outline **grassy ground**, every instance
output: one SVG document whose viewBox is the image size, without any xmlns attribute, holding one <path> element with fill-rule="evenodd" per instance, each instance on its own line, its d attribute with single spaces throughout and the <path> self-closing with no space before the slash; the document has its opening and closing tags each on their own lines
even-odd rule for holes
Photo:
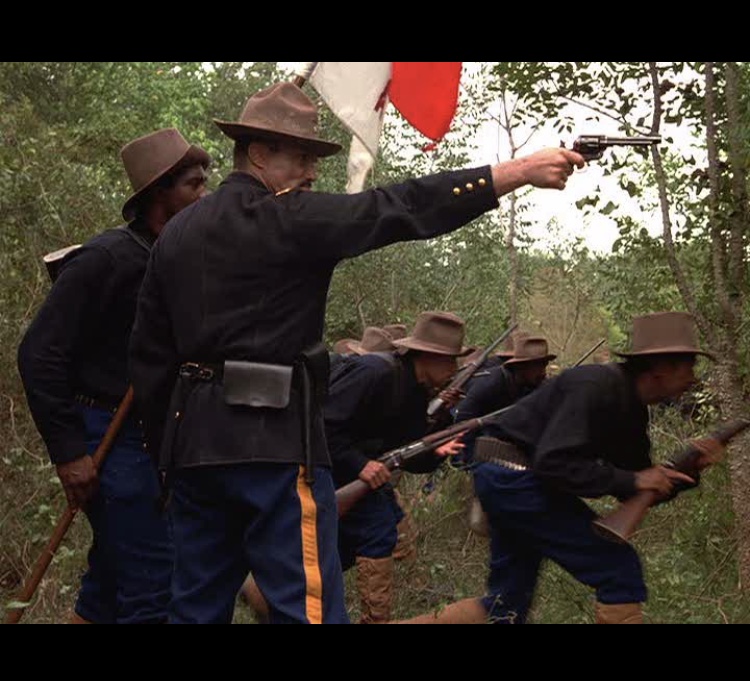
<svg viewBox="0 0 750 681">
<path fill-rule="evenodd" d="M 650 593 L 644 612 L 648 623 L 750 623 L 750 597 L 738 586 L 727 464 L 720 464 L 705 473 L 700 488 L 680 495 L 674 502 L 651 509 L 634 540 L 643 561 Z M 470 481 L 465 473 L 445 468 L 430 495 L 422 492 L 425 476 L 404 476 L 399 488 L 418 529 L 416 560 L 397 562 L 397 591 L 393 616 L 401 619 L 436 609 L 460 598 L 483 595 L 487 571 L 488 541 L 470 531 L 467 521 Z M 46 544 L 63 509 L 63 496 L 52 467 L 46 461 L 28 424 L 18 420 L 15 435 L 2 455 L 0 498 L 0 603 L 13 602 Z M 61 623 L 69 620 L 91 535 L 85 519 L 79 516 L 72 525 L 22 619 L 22 623 Z M 593 623 L 593 594 L 552 563 L 543 566 L 530 624 Z M 707 430 L 705 423 L 684 421 L 667 412 L 654 418 L 652 436 L 656 461 L 668 455 L 686 438 Z M 359 605 L 354 583 L 354 571 L 345 574 L 347 599 L 352 622 L 359 619 Z M 239 600 L 234 623 L 254 623 L 254 617 L 246 605 Z M 612 501 L 599 501 L 594 505 L 600 513 L 614 508 Z"/>
</svg>

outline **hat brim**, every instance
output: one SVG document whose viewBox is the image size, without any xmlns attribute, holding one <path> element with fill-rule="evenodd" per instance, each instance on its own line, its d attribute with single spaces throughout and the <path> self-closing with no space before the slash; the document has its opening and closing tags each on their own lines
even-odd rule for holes
<svg viewBox="0 0 750 681">
<path fill-rule="evenodd" d="M 317 157 L 327 157 L 338 153 L 343 148 L 339 144 L 312 137 L 292 135 L 261 127 L 214 119 L 214 122 L 225 135 L 235 140 L 250 137 L 258 137 L 264 139 L 280 139 L 293 142 L 311 150 Z"/>
<path fill-rule="evenodd" d="M 360 341 L 352 341 L 348 343 L 345 346 L 348 352 L 354 353 L 358 355 L 364 355 L 369 352 L 363 348 Z"/>
<path fill-rule="evenodd" d="M 397 348 L 411 349 L 430 353 L 456 357 L 463 357 L 474 352 L 476 348 L 468 347 L 464 347 L 458 352 L 449 350 L 444 347 L 425 342 L 411 337 L 407 337 L 399 340 L 394 340 L 393 343 Z"/>
<path fill-rule="evenodd" d="M 127 221 L 131 221 L 134 217 L 135 211 L 135 207 L 139 199 L 158 182 L 161 178 L 182 166 L 190 166 L 199 162 L 205 169 L 209 166 L 212 160 L 209 154 L 201 148 L 195 145 L 191 145 L 184 155 L 168 168 L 158 174 L 145 184 L 124 203 L 122 210 L 122 216 Z"/>
<path fill-rule="evenodd" d="M 709 352 L 694 348 L 683 346 L 668 346 L 670 347 L 657 348 L 636 352 L 621 352 L 613 351 L 613 354 L 626 358 L 630 357 L 649 356 L 669 354 L 703 355 L 716 362 L 716 357 Z"/>
<path fill-rule="evenodd" d="M 505 366 L 515 364 L 527 363 L 542 362 L 550 362 L 557 358 L 557 355 L 553 354 L 549 354 L 544 356 L 539 357 L 519 358 L 513 358 L 511 354 L 510 358 L 504 364 Z"/>
</svg>

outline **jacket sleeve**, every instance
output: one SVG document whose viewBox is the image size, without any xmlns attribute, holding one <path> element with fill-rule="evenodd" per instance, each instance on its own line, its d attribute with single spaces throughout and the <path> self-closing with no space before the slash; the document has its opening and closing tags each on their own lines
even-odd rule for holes
<svg viewBox="0 0 750 681">
<path fill-rule="evenodd" d="M 72 380 L 76 361 L 86 361 L 81 356 L 87 337 L 98 317 L 97 312 L 108 293 L 114 265 L 108 252 L 98 247 L 82 247 L 65 262 L 47 297 L 24 335 L 17 352 L 17 363 L 31 415 L 45 444 L 52 464 L 68 463 L 87 454 L 84 423 L 74 399 L 76 391 Z"/>
<path fill-rule="evenodd" d="M 398 242 L 428 239 L 452 232 L 499 205 L 492 183 L 490 166 L 479 168 L 441 173 L 351 195 L 335 195 L 312 192 L 293 192 L 280 199 L 294 221 L 302 252 L 309 258 L 335 261 L 353 257 Z"/>
<path fill-rule="evenodd" d="M 129 346 L 129 370 L 136 403 L 143 420 L 146 443 L 153 458 L 157 459 L 161 445 L 169 403 L 179 367 L 178 357 L 169 315 L 164 300 L 155 264 L 158 257 L 158 243 L 152 251 L 139 294 L 136 315 Z"/>
<path fill-rule="evenodd" d="M 373 365 L 365 362 L 352 363 L 349 371 L 341 372 L 329 387 L 329 393 L 324 406 L 325 431 L 334 472 L 334 478 L 339 481 L 356 479 L 368 462 L 381 454 L 379 443 L 383 441 L 371 435 L 378 432 L 379 416 L 387 399 L 386 387 L 388 375 L 378 371 Z"/>
<path fill-rule="evenodd" d="M 606 453 L 597 451 L 596 446 L 607 446 L 595 437 L 598 427 L 621 416 L 613 399 L 601 386 L 594 383 L 577 383 L 574 390 L 565 387 L 560 392 L 558 405 L 548 422 L 536 447 L 533 465 L 535 473 L 556 489 L 583 497 L 596 498 L 607 495 L 623 498 L 630 496 L 635 492 L 635 473 L 616 466 L 605 458 Z"/>
</svg>

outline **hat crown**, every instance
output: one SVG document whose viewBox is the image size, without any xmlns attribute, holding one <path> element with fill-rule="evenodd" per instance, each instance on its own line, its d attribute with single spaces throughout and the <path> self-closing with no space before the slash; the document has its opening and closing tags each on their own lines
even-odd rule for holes
<svg viewBox="0 0 750 681">
<path fill-rule="evenodd" d="M 505 338 L 505 339 L 501 345 L 501 349 L 495 353 L 499 356 L 509 358 L 514 356 L 516 343 L 522 339 L 531 336 L 527 331 L 515 331 Z"/>
<path fill-rule="evenodd" d="M 451 313 L 443 312 L 424 312 L 419 315 L 411 334 L 403 339 L 393 341 L 396 346 L 440 354 L 456 356 L 466 354 L 467 350 L 463 345 L 465 324 L 462 319 Z"/>
<path fill-rule="evenodd" d="M 548 362 L 556 358 L 556 355 L 549 352 L 549 347 L 546 338 L 538 336 L 533 336 L 525 334 L 516 338 L 513 356 L 506 361 L 506 365 L 510 365 L 524 363 L 539 362 L 543 361 Z"/>
<path fill-rule="evenodd" d="M 407 333 L 407 329 L 406 325 L 402 324 L 390 324 L 382 327 L 383 331 L 389 334 L 393 340 L 397 340 L 406 337 Z"/>
<path fill-rule="evenodd" d="M 300 88 L 289 82 L 280 82 L 256 93 L 248 99 L 240 118 L 240 123 L 253 127 L 257 127 L 293 136 L 313 137 L 317 134 L 318 120 L 318 113 L 316 105 L 305 95 Z"/>
<path fill-rule="evenodd" d="M 191 147 L 179 131 L 174 128 L 167 128 L 149 134 L 136 139 L 126 144 L 121 150 L 121 159 L 129 179 L 132 189 L 136 193 L 177 164 L 188 152 Z"/>
<path fill-rule="evenodd" d="M 386 332 L 382 329 L 378 327 L 367 327 L 364 332 L 361 340 L 358 345 L 361 350 L 367 352 L 386 352 L 394 350 L 393 338 Z"/>
<path fill-rule="evenodd" d="M 546 339 L 542 337 L 534 337 L 528 336 L 517 338 L 514 347 L 513 359 L 520 360 L 525 360 L 546 359 L 549 355 L 548 343 Z"/>
<path fill-rule="evenodd" d="M 629 354 L 654 354 L 659 352 L 670 353 L 674 352 L 701 353 L 697 340 L 697 333 L 693 316 L 685 312 L 661 312 L 635 317 L 633 321 Z"/>
</svg>

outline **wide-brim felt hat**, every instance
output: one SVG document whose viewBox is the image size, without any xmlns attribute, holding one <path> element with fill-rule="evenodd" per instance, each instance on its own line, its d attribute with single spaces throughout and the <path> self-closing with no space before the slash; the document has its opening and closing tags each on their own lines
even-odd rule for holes
<svg viewBox="0 0 750 681">
<path fill-rule="evenodd" d="M 364 332 L 361 340 L 348 341 L 348 351 L 361 355 L 367 354 L 373 352 L 389 352 L 395 350 L 394 339 L 386 332 L 382 328 L 376 327 L 367 327 Z"/>
<path fill-rule="evenodd" d="M 127 221 L 133 220 L 136 205 L 143 195 L 164 176 L 180 168 L 198 164 L 206 168 L 211 164 L 211 156 L 199 146 L 189 144 L 176 128 L 165 128 L 133 140 L 122 147 L 120 155 L 134 193 L 125 202 L 122 209 L 123 218 Z"/>
<path fill-rule="evenodd" d="M 505 366 L 536 362 L 550 362 L 558 356 L 549 352 L 547 339 L 540 337 L 524 336 L 516 338 L 513 356 L 504 363 Z"/>
<path fill-rule="evenodd" d="M 333 352 L 340 354 L 345 354 L 351 352 L 350 347 L 351 342 L 357 342 L 357 339 L 351 338 L 345 338 L 339 340 L 334 343 L 333 348 Z"/>
<path fill-rule="evenodd" d="M 382 326 L 382 330 L 389 334 L 393 340 L 397 340 L 406 337 L 408 330 L 406 324 L 395 323 L 397 324 L 390 324 Z"/>
<path fill-rule="evenodd" d="M 501 344 L 501 349 L 495 353 L 495 356 L 506 359 L 511 359 L 514 355 L 514 350 L 517 339 L 521 339 L 529 337 L 530 333 L 523 331 L 515 331 Z"/>
<path fill-rule="evenodd" d="M 337 153 L 343 148 L 339 144 L 321 139 L 318 135 L 318 112 L 315 103 L 307 97 L 299 87 L 290 82 L 281 82 L 254 94 L 247 101 L 238 121 L 213 120 L 225 135 L 235 140 L 250 137 L 265 140 L 283 140 L 295 143 L 308 149 L 318 157 L 326 157 Z"/>
<path fill-rule="evenodd" d="M 635 317 L 633 321 L 629 347 L 627 351 L 614 351 L 615 354 L 624 358 L 667 354 L 679 354 L 702 355 L 714 360 L 714 355 L 698 347 L 696 327 L 694 317 L 686 312 L 659 312 Z"/>
<path fill-rule="evenodd" d="M 470 354 L 476 348 L 463 346 L 464 332 L 464 321 L 452 313 L 442 312 L 425 312 L 420 314 L 410 335 L 402 339 L 394 340 L 393 343 L 396 347 L 411 350 L 415 350 L 437 354 L 460 357 Z"/>
</svg>

